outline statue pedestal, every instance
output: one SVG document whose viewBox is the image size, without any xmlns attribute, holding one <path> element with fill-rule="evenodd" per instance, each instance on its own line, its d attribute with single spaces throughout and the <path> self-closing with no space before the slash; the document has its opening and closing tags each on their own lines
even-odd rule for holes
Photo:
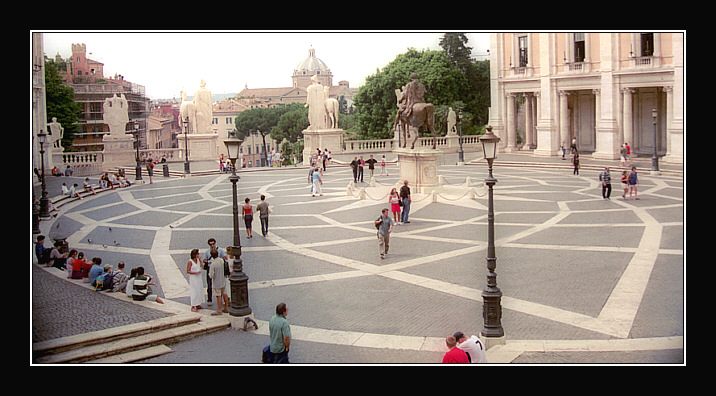
<svg viewBox="0 0 716 396">
<path fill-rule="evenodd" d="M 136 156 L 134 148 L 134 137 L 130 135 L 110 135 L 103 135 L 103 144 L 104 144 L 102 169 L 106 171 L 114 171 L 119 166 L 136 166 Z"/>
<path fill-rule="evenodd" d="M 440 188 L 437 172 L 437 163 L 439 156 L 443 153 L 439 150 L 427 149 L 428 148 L 415 149 L 399 148 L 392 151 L 397 154 L 400 167 L 400 185 L 404 180 L 408 180 L 409 185 L 414 192 L 423 193 L 429 193 Z"/>
<path fill-rule="evenodd" d="M 214 160 L 218 158 L 217 143 L 218 135 L 213 133 L 208 134 L 188 134 L 188 140 L 189 160 Z M 182 161 L 184 157 L 185 142 L 184 141 L 186 134 L 177 135 L 178 143 L 178 147 L 182 152 Z"/>
<path fill-rule="evenodd" d="M 340 129 L 321 129 L 311 130 L 307 129 L 302 131 L 304 138 L 303 163 L 307 165 L 310 163 L 310 156 L 316 152 L 316 148 L 320 148 L 322 150 L 327 149 L 333 153 L 339 153 L 343 151 L 343 144 L 344 130 Z"/>
</svg>

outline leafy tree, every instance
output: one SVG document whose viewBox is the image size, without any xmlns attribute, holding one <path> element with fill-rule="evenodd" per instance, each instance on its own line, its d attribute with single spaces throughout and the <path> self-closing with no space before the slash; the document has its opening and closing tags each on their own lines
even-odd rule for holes
<svg viewBox="0 0 716 396">
<path fill-rule="evenodd" d="M 466 106 L 464 110 L 471 113 L 471 117 L 464 118 L 462 123 L 463 133 L 470 131 L 476 131 L 488 122 L 488 109 L 490 105 L 490 88 L 489 61 L 477 61 L 472 59 L 471 54 L 472 47 L 467 46 L 468 39 L 464 33 L 446 33 L 440 40 L 440 45 L 448 57 L 451 63 L 458 67 L 468 82 L 469 88 L 466 96 L 460 99 L 466 102 Z"/>
<path fill-rule="evenodd" d="M 79 130 L 79 122 L 81 111 L 81 105 L 75 101 L 73 89 L 65 84 L 59 74 L 57 66 L 54 61 L 46 57 L 45 60 L 45 80 L 47 117 L 49 122 L 55 116 L 64 128 L 62 143 L 63 147 L 70 148 L 75 135 Z"/>
<path fill-rule="evenodd" d="M 296 106 L 292 105 L 293 110 L 287 111 L 281 115 L 276 126 L 271 129 L 271 136 L 278 141 L 286 139 L 290 142 L 295 142 L 302 137 L 302 131 L 306 129 L 309 125 L 308 120 L 308 113 L 307 108 L 299 105 Z"/>
<path fill-rule="evenodd" d="M 395 90 L 402 87 L 410 81 L 410 74 L 414 72 L 418 74 L 419 79 L 426 87 L 426 95 L 425 100 L 436 105 L 446 104 L 466 97 L 468 93 L 468 84 L 466 78 L 442 51 L 418 51 L 410 48 L 406 53 L 399 55 L 388 65 L 366 79 L 366 83 L 360 88 L 354 99 L 359 128 L 363 134 L 361 138 L 368 138 L 379 139 L 392 137 L 393 133 L 391 129 L 397 110 Z"/>
</svg>

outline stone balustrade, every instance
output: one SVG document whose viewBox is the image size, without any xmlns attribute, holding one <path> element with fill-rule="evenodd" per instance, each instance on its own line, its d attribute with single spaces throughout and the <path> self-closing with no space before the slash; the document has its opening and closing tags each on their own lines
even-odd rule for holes
<svg viewBox="0 0 716 396">
<path fill-rule="evenodd" d="M 168 162 L 179 161 L 183 161 L 183 150 L 179 148 L 164 148 L 162 149 L 148 149 L 140 150 L 140 158 L 143 162 L 150 157 L 156 162 L 160 161 L 163 156 L 165 157 Z"/>
<path fill-rule="evenodd" d="M 57 152 L 53 153 L 53 163 L 57 165 L 60 170 L 64 172 L 65 168 L 69 165 L 73 171 L 73 176 L 85 176 L 96 175 L 102 172 L 104 157 L 102 151 L 87 151 L 83 152 Z"/>
<path fill-rule="evenodd" d="M 390 139 L 377 139 L 373 140 L 348 140 L 344 142 L 344 153 L 366 153 L 385 152 L 389 152 L 398 147 L 397 141 Z"/>
</svg>

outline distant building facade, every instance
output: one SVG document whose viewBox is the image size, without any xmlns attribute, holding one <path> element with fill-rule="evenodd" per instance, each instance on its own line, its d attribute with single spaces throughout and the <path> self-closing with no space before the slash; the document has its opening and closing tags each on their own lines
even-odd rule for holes
<svg viewBox="0 0 716 396">
<path fill-rule="evenodd" d="M 344 101 L 347 109 L 352 108 L 353 97 L 358 90 L 349 88 L 349 81 L 340 81 L 337 86 L 333 86 L 333 74 L 326 64 L 320 59 L 315 56 L 315 49 L 311 48 L 309 52 L 309 56 L 297 65 L 293 72 L 291 87 L 271 88 L 246 88 L 236 95 L 239 102 L 249 109 L 274 107 L 281 104 L 298 103 L 306 103 L 306 88 L 312 83 L 310 79 L 313 75 L 317 76 L 319 81 L 322 85 L 330 87 L 329 97 Z"/>
<path fill-rule="evenodd" d="M 494 131 L 502 137 L 500 147 L 506 151 L 534 149 L 534 155 L 556 156 L 561 144 L 568 144 L 576 137 L 578 149 L 597 158 L 618 159 L 620 145 L 627 141 L 637 155 L 651 155 L 655 145 L 665 161 L 683 163 L 683 63 L 684 34 L 668 32 L 590 33 L 491 33 L 490 59 L 491 97 L 490 122 Z M 657 137 L 655 142 L 652 112 L 655 108 Z"/>
<path fill-rule="evenodd" d="M 140 148 L 147 148 L 147 120 L 150 111 L 149 100 L 146 96 L 144 86 L 126 81 L 122 75 L 105 78 L 103 74 L 103 64 L 86 57 L 86 44 L 72 44 L 72 56 L 64 61 L 58 54 L 55 60 L 65 64 L 64 82 L 74 89 L 75 101 L 81 105 L 82 112 L 79 121 L 79 131 L 75 136 L 72 147 L 76 151 L 101 151 L 103 147 L 102 136 L 109 133 L 109 126 L 103 122 L 103 104 L 105 99 L 111 97 L 115 94 L 124 94 L 129 104 L 129 122 L 126 127 L 127 133 L 139 135 Z M 135 125 L 139 126 L 138 130 Z"/>
</svg>

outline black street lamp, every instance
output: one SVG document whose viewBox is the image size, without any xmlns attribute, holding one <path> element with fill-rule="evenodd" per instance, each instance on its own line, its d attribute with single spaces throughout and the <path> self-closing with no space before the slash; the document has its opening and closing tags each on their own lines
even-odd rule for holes
<svg viewBox="0 0 716 396">
<path fill-rule="evenodd" d="M 493 197 L 493 187 L 497 180 L 493 177 L 492 170 L 492 165 L 497 153 L 497 144 L 501 139 L 492 133 L 492 126 L 486 126 L 487 133 L 480 138 L 483 148 L 484 156 L 488 163 L 488 177 L 484 180 L 488 187 L 488 230 L 487 265 L 488 272 L 487 277 L 487 288 L 482 292 L 483 304 L 483 317 L 484 323 L 482 331 L 483 336 L 489 338 L 499 338 L 504 337 L 504 330 L 501 324 L 501 317 L 502 313 L 501 304 L 502 293 L 497 286 L 495 268 L 496 270 L 496 260 L 494 240 L 494 220 Z"/>
<path fill-rule="evenodd" d="M 136 155 L 135 179 L 135 181 L 142 180 L 142 174 L 140 158 L 139 150 L 140 146 L 139 133 L 139 124 L 136 120 L 134 126 L 135 133 Z"/>
<path fill-rule="evenodd" d="M 658 174 L 659 170 L 659 166 L 657 148 L 658 137 L 657 136 L 657 116 L 658 114 L 656 109 L 652 109 L 653 127 L 654 135 L 653 133 L 654 138 L 653 157 L 652 155 L 651 174 Z"/>
<path fill-rule="evenodd" d="M 39 218 L 49 218 L 49 201 L 48 194 L 46 190 L 45 174 L 44 155 L 44 145 L 47 141 L 47 134 L 41 130 L 38 134 L 38 141 L 40 146 L 41 166 L 41 173 L 40 177 L 41 183 L 41 192 L 40 205 Z"/>
<path fill-rule="evenodd" d="M 462 110 L 459 110 L 457 123 L 459 138 L 459 146 L 458 157 L 458 161 L 460 164 L 464 164 L 464 160 L 463 143 L 461 129 L 462 114 Z"/>
<path fill-rule="evenodd" d="M 231 316 L 245 316 L 252 313 L 249 303 L 248 288 L 248 277 L 243 271 L 243 264 L 241 258 L 241 248 L 239 232 L 238 201 L 236 184 L 240 177 L 236 175 L 236 161 L 239 156 L 239 148 L 242 142 L 236 135 L 236 131 L 232 130 L 224 141 L 228 152 L 228 156 L 232 164 L 232 175 L 228 178 L 232 184 L 233 208 L 233 246 L 228 247 L 228 254 L 234 257 L 233 264 L 233 270 L 230 276 L 231 300 L 229 311 Z"/>
<path fill-rule="evenodd" d="M 184 169 L 184 173 L 186 174 L 190 174 L 189 152 L 188 151 L 188 134 L 189 118 L 190 117 L 186 116 L 184 121 L 183 122 L 185 133 L 184 139 L 185 141 L 185 150 L 184 157 L 185 155 Z"/>
</svg>

